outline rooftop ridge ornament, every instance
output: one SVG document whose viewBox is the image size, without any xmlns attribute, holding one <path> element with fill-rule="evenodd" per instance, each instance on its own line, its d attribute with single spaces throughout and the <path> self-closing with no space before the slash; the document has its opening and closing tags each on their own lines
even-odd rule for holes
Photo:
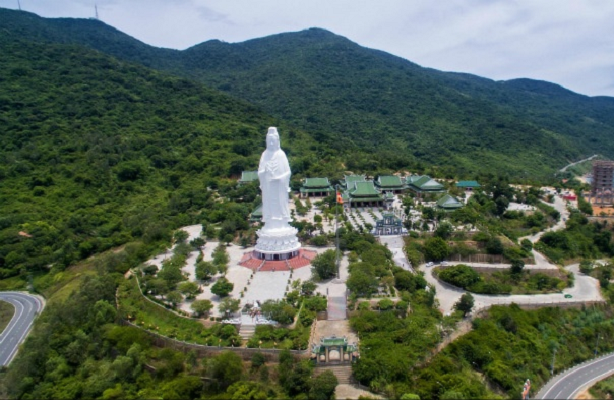
<svg viewBox="0 0 614 400">
<path fill-rule="evenodd" d="M 262 211 L 264 226 L 257 233 L 258 238 L 254 253 L 257 259 L 272 260 L 286 260 L 298 255 L 301 247 L 297 237 L 298 230 L 290 225 L 291 217 L 289 207 L 289 195 L 290 189 L 289 185 L 291 173 L 290 167 L 285 153 L 280 146 L 280 138 L 276 127 L 269 127 L 266 137 L 266 149 L 262 154 L 259 165 L 258 174 L 262 196 Z"/>
</svg>

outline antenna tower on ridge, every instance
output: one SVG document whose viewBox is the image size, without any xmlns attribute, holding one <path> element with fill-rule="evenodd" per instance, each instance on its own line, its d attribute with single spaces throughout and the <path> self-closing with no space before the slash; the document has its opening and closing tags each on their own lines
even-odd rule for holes
<svg viewBox="0 0 614 400">
<path fill-rule="evenodd" d="M 19 11 L 22 11 L 20 3 L 20 0 L 17 0 L 18 6 Z"/>
<path fill-rule="evenodd" d="M 97 8 L 97 5 L 95 5 L 95 16 L 96 20 L 99 20 L 99 16 Z"/>
</svg>

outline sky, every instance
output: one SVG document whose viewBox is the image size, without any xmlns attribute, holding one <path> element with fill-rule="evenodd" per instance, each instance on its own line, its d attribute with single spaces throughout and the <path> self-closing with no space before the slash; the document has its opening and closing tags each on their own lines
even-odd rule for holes
<svg viewBox="0 0 614 400">
<path fill-rule="evenodd" d="M 46 17 L 63 17 L 86 18 L 95 16 L 95 4 L 102 21 L 143 42 L 153 46 L 182 49 L 213 39 L 234 43 L 279 33 L 299 31 L 312 27 L 320 27 L 347 38 L 363 46 L 385 51 L 423 66 L 444 71 L 466 72 L 497 80 L 529 78 L 551 81 L 575 92 L 591 96 L 614 96 L 614 1 L 607 0 L 336 0 L 0 0 L 0 7 L 16 9 L 19 1 L 22 9 Z"/>
</svg>

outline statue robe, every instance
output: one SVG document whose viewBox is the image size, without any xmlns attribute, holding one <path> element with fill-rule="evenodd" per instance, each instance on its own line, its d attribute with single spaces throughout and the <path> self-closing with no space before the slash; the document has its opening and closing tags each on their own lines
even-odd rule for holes
<svg viewBox="0 0 614 400">
<path fill-rule="evenodd" d="M 282 149 L 272 150 L 266 149 L 261 156 L 258 172 L 262 197 L 263 206 L 262 211 L 265 228 L 280 228 L 286 225 L 290 220 L 289 199 L 288 195 L 289 191 L 289 183 L 291 174 L 289 164 L 285 153 Z"/>
</svg>

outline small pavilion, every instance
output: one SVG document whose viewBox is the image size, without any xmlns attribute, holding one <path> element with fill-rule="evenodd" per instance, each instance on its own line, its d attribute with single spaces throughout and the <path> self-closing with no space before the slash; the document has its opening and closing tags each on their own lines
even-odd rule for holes
<svg viewBox="0 0 614 400">
<path fill-rule="evenodd" d="M 300 189 L 300 194 L 302 198 L 316 196 L 324 197 L 334 193 L 335 191 L 327 178 L 305 178 L 302 185 Z"/>
<path fill-rule="evenodd" d="M 481 186 L 477 181 L 473 180 L 469 181 L 460 181 L 456 183 L 456 187 L 459 188 L 463 189 L 467 191 L 472 191 L 480 188 Z"/>
<path fill-rule="evenodd" d="M 250 222 L 258 222 L 262 221 L 262 216 L 263 218 L 262 210 L 263 206 L 264 205 L 260 204 L 251 212 L 250 217 Z"/>
<path fill-rule="evenodd" d="M 354 206 L 357 207 L 384 207 L 384 197 L 375 187 L 373 181 L 355 181 L 352 187 L 344 193 L 344 202 L 348 202 L 350 207 Z"/>
<path fill-rule="evenodd" d="M 255 181 L 259 181 L 258 172 L 259 171 L 242 171 L 242 173 L 241 177 L 238 182 L 240 184 L 247 184 Z"/>
<path fill-rule="evenodd" d="M 418 193 L 436 193 L 444 191 L 444 186 L 440 183 L 434 180 L 427 175 L 419 176 L 413 175 L 406 178 L 406 182 L 409 188 L 414 191 Z"/>
<path fill-rule="evenodd" d="M 447 194 L 442 197 L 436 202 L 437 207 L 444 210 L 444 211 L 449 212 L 456 210 L 463 207 L 463 203 L 462 203 L 457 199 L 449 194 Z"/>
<path fill-rule="evenodd" d="M 374 181 L 377 188 L 383 192 L 387 192 L 389 191 L 399 195 L 402 191 L 407 188 L 401 177 L 394 175 L 381 175 Z"/>
</svg>

